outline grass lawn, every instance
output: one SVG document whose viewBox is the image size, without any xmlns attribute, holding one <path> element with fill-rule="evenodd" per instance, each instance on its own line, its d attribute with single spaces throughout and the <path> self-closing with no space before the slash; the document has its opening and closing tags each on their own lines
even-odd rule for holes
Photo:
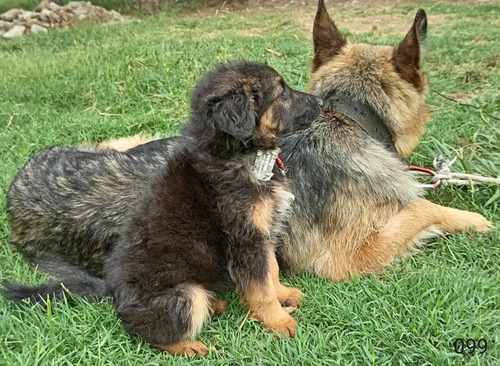
<svg viewBox="0 0 500 366">
<path fill-rule="evenodd" d="M 301 288 L 307 295 L 295 313 L 299 323 L 296 338 L 276 340 L 255 321 L 245 319 L 246 309 L 232 292 L 226 295 L 228 311 L 205 326 L 200 338 L 213 349 L 208 357 L 188 359 L 159 354 L 135 337 L 125 333 L 113 312 L 111 301 L 89 304 L 84 301 L 56 302 L 46 311 L 40 306 L 16 306 L 0 298 L 0 365 L 168 365 L 172 364 L 269 365 L 500 365 L 500 229 L 489 235 L 465 234 L 439 239 L 424 246 L 412 256 L 393 265 L 378 276 L 356 278 L 346 283 L 330 283 L 309 273 L 283 277 L 283 283 Z M 0 277 L 34 284 L 46 281 L 47 277 L 31 268 L 8 244 L 9 232 L 4 198 L 11 180 L 30 155 L 50 145 L 100 141 L 141 132 L 161 136 L 176 134 L 189 113 L 189 95 L 196 81 L 217 62 L 243 58 L 267 62 L 284 76 L 291 86 L 304 90 L 308 80 L 312 53 L 311 33 L 315 4 L 293 11 L 255 9 L 250 13 L 226 13 L 185 16 L 159 15 L 124 25 L 103 26 L 89 25 L 75 29 L 0 41 L 0 230 Z M 424 66 L 433 89 L 464 103 L 479 107 L 482 111 L 453 103 L 431 92 L 428 99 L 434 117 L 410 162 L 430 167 L 434 157 L 440 154 L 459 157 L 454 169 L 489 176 L 500 175 L 500 122 L 487 114 L 500 115 L 500 5 L 466 5 L 454 3 L 404 4 L 393 6 L 334 6 L 329 2 L 330 13 L 352 42 L 396 44 L 410 27 L 417 9 L 423 7 L 429 15 L 428 52 Z M 428 193 L 428 198 L 440 204 L 479 212 L 500 226 L 500 187 L 482 186 L 473 188 L 444 187 Z M 456 339 L 486 339 L 487 351 L 477 348 L 473 354 L 458 354 L 453 350 Z"/>
</svg>

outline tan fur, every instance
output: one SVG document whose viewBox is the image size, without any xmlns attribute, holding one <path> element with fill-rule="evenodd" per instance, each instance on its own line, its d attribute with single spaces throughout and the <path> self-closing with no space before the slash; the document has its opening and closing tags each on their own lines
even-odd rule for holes
<svg viewBox="0 0 500 366">
<path fill-rule="evenodd" d="M 192 306 L 190 317 L 191 317 L 191 323 L 189 331 L 185 334 L 185 338 L 192 339 L 200 333 L 203 326 L 205 322 L 209 317 L 211 312 L 211 308 L 213 301 L 213 295 L 207 291 L 200 285 L 189 285 L 189 289 Z"/>
<path fill-rule="evenodd" d="M 212 316 L 216 316 L 220 315 L 226 311 L 227 307 L 227 301 L 214 298 L 211 302 L 211 312 Z"/>
<path fill-rule="evenodd" d="M 268 235 L 270 231 L 269 229 L 271 224 L 272 216 L 275 209 L 275 202 L 276 200 L 271 197 L 264 197 L 257 202 L 254 206 L 252 210 L 252 220 L 255 226 Z"/>
<path fill-rule="evenodd" d="M 401 78 L 391 61 L 394 51 L 393 47 L 362 44 L 347 44 L 334 59 L 318 68 L 313 74 L 309 83 L 308 91 L 317 95 L 326 95 L 331 89 L 334 84 L 339 91 L 352 93 L 371 105 L 382 115 L 387 115 L 387 126 L 393 137 L 399 155 L 407 158 L 417 146 L 420 138 L 424 132 L 425 124 L 430 121 L 430 112 L 426 104 L 427 84 L 423 85 L 423 91 L 418 91 L 413 85 Z M 380 85 L 380 90 L 372 90 L 378 79 L 383 75 L 384 83 Z M 421 73 L 422 82 L 427 80 L 425 75 Z M 366 89 L 369 84 L 371 89 Z M 367 84 L 368 80 L 373 81 Z"/>
<path fill-rule="evenodd" d="M 295 288 L 287 287 L 282 285 L 279 278 L 279 266 L 273 249 L 272 253 L 269 253 L 269 259 L 270 271 L 272 276 L 272 280 L 276 291 L 279 302 L 283 304 L 288 307 L 296 307 L 300 305 L 302 293 L 301 291 Z"/>
<path fill-rule="evenodd" d="M 169 353 L 175 356 L 179 356 L 184 355 L 191 357 L 197 354 L 205 356 L 210 352 L 207 346 L 201 342 L 197 341 L 192 341 L 184 340 L 179 342 L 166 345 L 158 344 L 151 344 L 152 347 Z"/>
<path fill-rule="evenodd" d="M 146 143 L 152 140 L 152 138 L 146 136 L 140 135 L 134 135 L 134 136 L 115 139 L 102 142 L 97 144 L 96 147 L 101 150 L 115 150 L 121 152 L 123 152 L 138 146 Z"/>
<path fill-rule="evenodd" d="M 276 266 L 272 274 L 274 268 L 269 268 L 268 273 L 263 282 L 253 282 L 245 289 L 238 289 L 239 295 L 248 306 L 253 318 L 263 323 L 267 331 L 274 331 L 280 334 L 294 337 L 297 323 L 281 305 L 278 296 L 278 292 L 276 289 L 276 281 L 275 277 L 276 273 Z M 272 263 L 276 260 L 273 249 L 268 248 L 268 263 L 273 267 Z"/>
<path fill-rule="evenodd" d="M 490 231 L 491 225 L 486 219 L 479 214 L 441 206 L 426 200 L 422 199 L 411 203 L 404 208 L 396 215 L 390 219 L 380 231 L 367 240 L 355 253 L 353 267 L 356 273 L 366 274 L 379 271 L 391 262 L 402 250 L 408 250 L 422 232 L 436 226 L 441 228 L 446 232 L 451 233 L 473 229 L 482 232 Z"/>
<path fill-rule="evenodd" d="M 259 130 L 263 133 L 267 135 L 275 135 L 276 131 L 276 124 L 274 120 L 273 111 L 270 107 L 263 115 L 260 120 L 259 126 Z"/>
</svg>

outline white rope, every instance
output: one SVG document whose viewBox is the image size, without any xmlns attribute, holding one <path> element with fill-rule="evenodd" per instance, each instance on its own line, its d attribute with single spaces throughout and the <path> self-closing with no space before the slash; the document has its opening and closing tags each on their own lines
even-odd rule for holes
<svg viewBox="0 0 500 366">
<path fill-rule="evenodd" d="M 451 165 L 455 162 L 457 158 L 455 156 L 451 161 L 443 156 L 438 156 L 440 157 L 434 159 L 433 164 L 435 170 L 437 174 L 433 177 L 433 181 L 437 181 L 440 180 L 443 185 L 453 184 L 454 185 L 469 185 L 489 183 L 492 184 L 500 184 L 500 178 L 486 177 L 478 175 L 474 175 L 470 174 L 453 172 L 451 170 Z"/>
</svg>

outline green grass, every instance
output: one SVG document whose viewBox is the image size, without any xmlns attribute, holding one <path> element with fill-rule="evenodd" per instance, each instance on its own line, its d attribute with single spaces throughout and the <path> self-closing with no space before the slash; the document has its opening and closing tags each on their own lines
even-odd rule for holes
<svg viewBox="0 0 500 366">
<path fill-rule="evenodd" d="M 205 326 L 200 338 L 214 349 L 206 358 L 180 359 L 158 354 L 137 338 L 124 332 L 108 300 L 93 305 L 79 300 L 52 303 L 49 312 L 38 306 L 16 306 L 0 298 L 0 365 L 159 365 L 182 364 L 259 365 L 500 365 L 500 233 L 498 229 L 490 235 L 462 234 L 436 240 L 424 246 L 412 256 L 389 267 L 380 276 L 360 277 L 346 283 L 330 283 L 311 274 L 284 277 L 284 282 L 302 289 L 307 295 L 295 315 L 299 322 L 296 338 L 276 340 L 255 321 L 247 321 L 238 332 L 247 311 L 232 292 L 225 296 L 230 303 L 228 311 Z M 189 94 L 198 78 L 220 61 L 244 58 L 265 61 L 278 70 L 293 87 L 304 89 L 309 76 L 312 42 L 292 15 L 270 12 L 248 17 L 235 14 L 206 18 L 159 15 L 137 23 L 109 26 L 89 26 L 0 42 L 0 153 L 2 160 L 0 195 L 4 197 L 14 175 L 32 153 L 52 145 L 98 141 L 142 132 L 161 135 L 176 134 L 189 113 Z M 446 14 L 446 22 L 429 24 L 428 53 L 424 66 L 433 89 L 500 116 L 500 37 L 499 6 L 431 5 L 422 5 L 430 15 Z M 441 153 L 460 156 L 455 169 L 496 177 L 500 169 L 500 123 L 473 109 L 457 105 L 431 93 L 429 99 L 433 120 L 411 162 L 430 167 L 434 156 Z M 499 225 L 499 187 L 485 186 L 472 189 L 447 187 L 428 193 L 429 200 L 445 205 L 480 212 Z M 34 270 L 8 245 L 9 229 L 3 197 L 0 202 L 0 277 L 34 284 L 48 278 Z M 464 356 L 454 353 L 453 343 L 456 338 L 488 339 L 486 353 Z M 350 35 L 351 40 L 395 44 L 401 37 L 383 32 Z M 394 14 L 408 14 L 408 29 L 418 5 L 391 8 Z"/>
</svg>

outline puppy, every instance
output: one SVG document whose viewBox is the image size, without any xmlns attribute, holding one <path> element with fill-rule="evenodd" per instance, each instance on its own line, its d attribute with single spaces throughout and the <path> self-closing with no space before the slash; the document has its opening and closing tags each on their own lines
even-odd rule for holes
<svg viewBox="0 0 500 366">
<path fill-rule="evenodd" d="M 112 294 L 116 311 L 127 331 L 138 335 L 155 347 L 175 355 L 207 354 L 208 349 L 203 343 L 191 340 L 200 332 L 204 322 L 212 314 L 220 312 L 226 306 L 214 296 L 234 287 L 255 318 L 262 322 L 267 330 L 294 337 L 296 322 L 279 303 L 295 306 L 300 302 L 300 290 L 283 287 L 279 282 L 275 248 L 289 214 L 293 198 L 281 170 L 275 168 L 276 154 L 281 143 L 280 135 L 307 128 L 320 113 L 322 102 L 319 98 L 291 89 L 277 72 L 266 65 L 245 61 L 220 65 L 197 84 L 192 99 L 192 117 L 183 130 L 184 141 L 174 149 L 136 201 L 120 232 L 118 241 L 106 261 L 104 280 L 76 272 L 53 283 L 32 288 L 10 283 L 5 283 L 7 297 L 16 300 L 28 297 L 40 302 L 48 294 L 62 295 L 64 285 L 76 295 L 101 297 Z"/>
</svg>

